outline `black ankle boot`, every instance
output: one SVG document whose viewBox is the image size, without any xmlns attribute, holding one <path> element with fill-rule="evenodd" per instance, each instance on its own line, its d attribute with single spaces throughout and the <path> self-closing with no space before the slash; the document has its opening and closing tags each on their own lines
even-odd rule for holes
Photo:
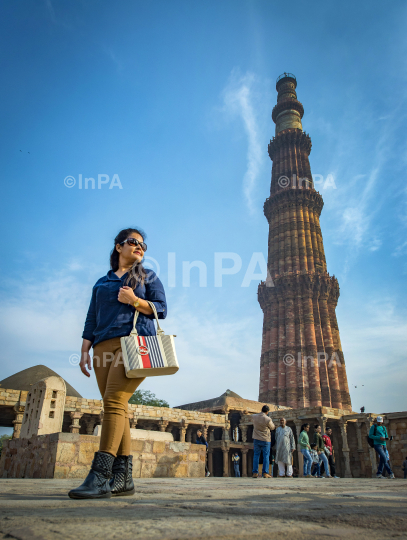
<svg viewBox="0 0 407 540">
<path fill-rule="evenodd" d="M 68 494 L 70 498 L 77 499 L 111 498 L 111 493 L 109 481 L 112 476 L 112 468 L 115 457 L 111 454 L 100 452 L 95 452 L 91 469 L 82 485 L 75 489 L 71 490 Z"/>
<path fill-rule="evenodd" d="M 132 455 L 126 456 L 122 455 L 118 455 L 114 461 L 112 469 L 113 476 L 110 481 L 110 487 L 112 496 L 124 496 L 133 495 L 135 491 L 132 475 Z"/>
</svg>

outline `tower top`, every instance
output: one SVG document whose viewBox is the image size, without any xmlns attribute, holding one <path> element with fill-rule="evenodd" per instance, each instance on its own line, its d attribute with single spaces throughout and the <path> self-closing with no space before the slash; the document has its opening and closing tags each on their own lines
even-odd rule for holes
<svg viewBox="0 0 407 540">
<path fill-rule="evenodd" d="M 276 81 L 276 89 L 278 92 L 278 89 L 280 81 L 282 81 L 281 84 L 283 84 L 283 82 L 289 82 L 289 81 L 283 81 L 283 79 L 290 79 L 290 82 L 292 82 L 293 82 L 296 88 L 297 84 L 297 83 L 295 75 L 291 73 L 287 73 L 285 72 L 279 76 Z"/>
<path fill-rule="evenodd" d="M 295 75 L 285 72 L 277 78 L 276 85 L 276 89 L 278 93 L 277 104 L 273 110 L 272 118 L 276 125 L 276 135 L 282 131 L 289 129 L 298 129 L 302 131 L 302 125 L 301 120 L 304 113 L 302 104 L 298 101 L 296 92 L 297 82 Z"/>
</svg>

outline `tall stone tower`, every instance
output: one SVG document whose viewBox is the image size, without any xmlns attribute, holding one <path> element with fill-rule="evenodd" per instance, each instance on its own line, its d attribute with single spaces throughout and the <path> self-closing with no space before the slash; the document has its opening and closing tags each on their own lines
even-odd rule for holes
<svg viewBox="0 0 407 540">
<path fill-rule="evenodd" d="M 344 360 L 335 311 L 339 295 L 339 286 L 336 278 L 328 274 L 319 219 L 323 206 L 322 196 L 314 189 L 309 160 L 312 139 L 302 130 L 303 105 L 297 100 L 296 89 L 297 83 L 294 75 L 285 73 L 277 79 L 277 103 L 272 112 L 272 118 L 276 125 L 275 135 L 268 147 L 269 156 L 273 162 L 270 195 L 264 203 L 264 212 L 269 224 L 268 255 L 268 279 L 258 287 L 258 299 L 264 314 L 260 377 L 259 401 L 295 408 L 325 406 L 342 409 L 352 409 Z"/>
</svg>

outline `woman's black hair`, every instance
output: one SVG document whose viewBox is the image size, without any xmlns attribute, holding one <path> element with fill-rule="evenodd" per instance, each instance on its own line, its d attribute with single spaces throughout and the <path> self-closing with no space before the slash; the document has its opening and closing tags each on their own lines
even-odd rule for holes
<svg viewBox="0 0 407 540">
<path fill-rule="evenodd" d="M 303 424 L 302 424 L 300 432 L 301 430 L 301 432 L 304 431 L 306 426 L 309 426 L 309 423 L 305 423 Z"/>
<path fill-rule="evenodd" d="M 116 249 L 116 245 L 120 244 L 124 241 L 133 233 L 139 234 L 145 242 L 146 234 L 141 228 L 128 228 L 120 231 L 114 239 L 114 246 L 110 256 L 110 266 L 114 273 L 119 269 L 119 253 Z M 125 284 L 129 286 L 134 290 L 139 282 L 143 286 L 147 276 L 147 273 L 141 262 L 136 261 L 128 273 L 128 277 Z"/>
</svg>

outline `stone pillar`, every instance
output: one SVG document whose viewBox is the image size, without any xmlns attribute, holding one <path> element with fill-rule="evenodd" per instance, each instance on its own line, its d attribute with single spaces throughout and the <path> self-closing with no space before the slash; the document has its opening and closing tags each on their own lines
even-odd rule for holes
<svg viewBox="0 0 407 540">
<path fill-rule="evenodd" d="M 104 414 L 104 410 L 102 409 L 98 416 L 99 420 L 99 424 L 102 425 L 103 423 Z"/>
<path fill-rule="evenodd" d="M 92 417 L 85 420 L 87 421 L 85 423 L 86 427 L 86 431 L 87 435 L 93 435 L 94 430 L 96 421 L 95 421 L 94 417 Z"/>
<path fill-rule="evenodd" d="M 18 438 L 20 438 L 20 435 L 23 418 L 25 409 L 25 407 L 18 402 L 14 405 L 13 409 L 15 414 L 15 417 L 12 423 L 13 423 L 13 433 L 12 437 L 13 439 Z"/>
<path fill-rule="evenodd" d="M 345 478 L 352 478 L 352 476 L 350 466 L 350 450 L 348 445 L 347 436 L 347 422 L 342 420 L 339 423 L 341 431 L 342 441 L 343 446 L 342 449 L 343 454 L 345 462 Z"/>
<path fill-rule="evenodd" d="M 69 427 L 70 431 L 70 433 L 75 433 L 79 434 L 81 426 L 80 426 L 79 422 L 80 420 L 83 415 L 81 412 L 77 411 L 73 412 L 70 412 L 70 416 L 72 421 L 72 423 Z"/>
<path fill-rule="evenodd" d="M 160 432 L 165 432 L 167 427 L 168 427 L 169 421 L 168 421 L 161 419 L 159 422 L 159 428 Z"/>
<path fill-rule="evenodd" d="M 242 435 L 242 439 L 243 443 L 246 443 L 247 441 L 247 432 L 248 426 L 246 425 L 241 425 L 240 427 Z"/>
<path fill-rule="evenodd" d="M 366 477 L 365 456 L 365 454 L 363 446 L 362 435 L 362 431 L 363 423 L 361 422 L 356 422 L 356 428 L 357 438 L 358 448 L 359 460 L 361 469 L 361 473 L 363 477 Z"/>
<path fill-rule="evenodd" d="M 253 453 L 248 452 L 248 476 L 252 477 L 253 463 Z"/>
<path fill-rule="evenodd" d="M 186 442 L 186 434 L 188 426 L 188 424 L 181 424 L 180 429 L 180 442 Z"/>
<path fill-rule="evenodd" d="M 186 432 L 186 442 L 191 443 L 192 439 L 192 432 L 193 428 L 191 427 L 189 427 Z"/>
<path fill-rule="evenodd" d="M 214 450 L 210 449 L 208 451 L 208 469 L 210 473 L 211 476 L 213 476 L 213 451 Z"/>
<path fill-rule="evenodd" d="M 214 440 L 214 429 L 216 429 L 212 426 L 211 425 L 208 429 L 208 433 L 209 439 L 206 440 L 209 442 L 213 442 Z"/>
<path fill-rule="evenodd" d="M 206 423 L 202 426 L 201 430 L 202 428 L 203 436 L 204 436 L 207 441 L 208 439 L 207 440 L 208 435 L 208 431 L 209 427 L 207 423 Z"/>
<path fill-rule="evenodd" d="M 131 415 L 131 412 L 130 414 L 131 416 L 129 417 L 130 428 L 132 429 L 136 429 L 137 427 L 137 421 L 138 419 L 136 414 L 134 413 Z"/>
<path fill-rule="evenodd" d="M 166 427 L 165 431 L 169 433 L 171 433 L 173 428 L 173 426 L 174 425 L 170 424 Z"/>
<path fill-rule="evenodd" d="M 228 441 L 230 440 L 229 433 L 230 428 L 230 424 L 229 423 L 222 428 L 223 432 L 222 439 L 224 441 Z"/>
<path fill-rule="evenodd" d="M 229 450 L 228 446 L 222 446 L 223 458 L 223 477 L 228 477 L 229 475 Z"/>
<path fill-rule="evenodd" d="M 319 417 L 318 416 L 317 420 L 321 427 L 322 434 L 323 436 L 326 432 L 326 427 L 328 419 L 327 417 L 323 416 Z"/>
<path fill-rule="evenodd" d="M 248 449 L 246 448 L 242 448 L 242 477 L 246 477 L 248 476 L 247 471 L 247 459 Z"/>
<path fill-rule="evenodd" d="M 297 449 L 298 461 L 299 477 L 303 477 L 303 469 L 304 469 L 303 465 L 304 461 L 304 457 L 301 451 L 301 448 L 299 443 L 299 439 L 301 431 L 301 427 L 302 423 L 300 420 L 295 420 L 296 433 L 297 437 Z"/>
</svg>

